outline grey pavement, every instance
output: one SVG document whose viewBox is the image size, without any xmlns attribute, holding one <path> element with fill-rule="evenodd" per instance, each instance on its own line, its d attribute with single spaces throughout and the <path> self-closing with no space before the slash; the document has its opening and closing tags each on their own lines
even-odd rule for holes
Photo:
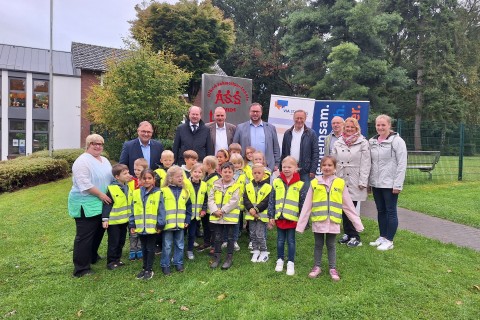
<svg viewBox="0 0 480 320">
<path fill-rule="evenodd" d="M 452 222 L 442 219 L 434 217 L 421 213 L 401 208 L 398 208 L 399 229 L 407 230 L 421 235 L 430 238 L 438 240 L 444 243 L 451 243 L 461 247 L 467 247 L 480 252 L 480 229 L 475 228 Z M 361 203 L 361 216 L 377 220 L 377 213 L 374 201 L 366 201 Z"/>
</svg>

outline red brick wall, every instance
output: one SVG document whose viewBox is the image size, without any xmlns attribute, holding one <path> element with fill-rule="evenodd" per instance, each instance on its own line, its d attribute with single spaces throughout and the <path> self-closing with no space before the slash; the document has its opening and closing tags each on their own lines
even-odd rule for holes
<svg viewBox="0 0 480 320">
<path fill-rule="evenodd" d="M 83 149 L 86 137 L 90 134 L 90 127 L 91 123 L 88 121 L 87 116 L 88 104 L 87 106 L 86 99 L 87 95 L 93 85 L 100 83 L 100 77 L 101 73 L 88 70 L 82 70 L 81 73 L 81 139 L 80 144 Z"/>
</svg>

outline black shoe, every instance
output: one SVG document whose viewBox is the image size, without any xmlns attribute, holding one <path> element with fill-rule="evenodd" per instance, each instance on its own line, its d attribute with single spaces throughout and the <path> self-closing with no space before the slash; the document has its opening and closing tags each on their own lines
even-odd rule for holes
<svg viewBox="0 0 480 320">
<path fill-rule="evenodd" d="M 111 262 L 107 264 L 107 269 L 109 270 L 113 270 L 119 267 L 119 264 L 116 262 Z"/>
<path fill-rule="evenodd" d="M 230 268 L 232 266 L 233 262 L 233 256 L 232 254 L 228 254 L 227 257 L 226 261 L 224 263 L 221 268 L 222 270 L 226 270 Z"/>
<path fill-rule="evenodd" d="M 125 266 L 125 263 L 121 261 L 117 261 L 116 264 L 117 262 L 118 267 L 122 267 Z"/>
<path fill-rule="evenodd" d="M 176 271 L 181 272 L 185 271 L 184 270 L 184 266 L 182 265 L 176 265 L 175 267 Z"/>
<path fill-rule="evenodd" d="M 220 254 L 215 254 L 212 262 L 210 266 L 213 269 L 217 268 L 220 263 Z"/>
<path fill-rule="evenodd" d="M 144 280 L 148 280 L 152 278 L 154 274 L 154 272 L 152 271 L 145 271 L 144 276 L 143 280 L 144 278 Z"/>
<path fill-rule="evenodd" d="M 344 234 L 338 241 L 339 244 L 346 244 L 350 241 L 350 237 L 346 234 Z"/>
<path fill-rule="evenodd" d="M 75 277 L 78 278 L 85 276 L 90 276 L 94 274 L 95 273 L 91 270 L 85 270 L 77 274 L 72 275 Z"/>
<path fill-rule="evenodd" d="M 195 249 L 199 252 L 202 252 L 207 249 L 211 247 L 210 246 L 209 244 L 204 244 L 206 243 L 200 245 Z"/>
<path fill-rule="evenodd" d="M 161 268 L 164 275 L 169 276 L 171 274 L 170 269 L 170 267 L 163 267 Z"/>
<path fill-rule="evenodd" d="M 347 242 L 347 246 L 352 248 L 354 247 L 358 247 L 362 246 L 362 242 L 358 239 L 356 237 L 352 237 L 348 243 Z"/>
<path fill-rule="evenodd" d="M 146 272 L 147 271 L 143 270 L 141 272 L 137 274 L 136 279 L 144 279 L 144 277 Z"/>
<path fill-rule="evenodd" d="M 161 255 L 162 251 L 162 248 L 161 247 L 157 245 L 155 248 L 155 255 Z"/>
</svg>

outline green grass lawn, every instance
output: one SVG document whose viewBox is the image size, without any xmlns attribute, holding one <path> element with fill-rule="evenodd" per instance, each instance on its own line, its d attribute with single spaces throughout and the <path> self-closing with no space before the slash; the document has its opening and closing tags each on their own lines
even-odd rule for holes
<svg viewBox="0 0 480 320">
<path fill-rule="evenodd" d="M 474 182 L 445 182 L 441 183 L 429 182 L 422 184 L 405 185 L 404 189 L 399 197 L 399 206 L 455 222 L 475 227 L 480 229 L 480 198 L 479 194 L 480 188 L 480 181 Z"/>
<path fill-rule="evenodd" d="M 459 163 L 459 156 L 445 156 L 441 155 L 438 163 L 432 172 L 432 180 L 435 182 L 439 182 L 458 181 Z M 474 156 L 464 157 L 463 162 L 463 170 L 462 181 L 480 181 L 480 156 Z M 412 184 L 418 183 L 422 184 L 429 181 L 429 174 L 416 169 L 408 169 L 406 175 L 406 182 Z"/>
<path fill-rule="evenodd" d="M 307 277 L 313 258 L 313 237 L 310 230 L 297 237 L 296 276 L 291 277 L 274 272 L 275 256 L 275 232 L 270 232 L 268 241 L 271 258 L 266 264 L 254 264 L 249 261 L 250 256 L 246 249 L 246 239 L 243 235 L 240 242 L 242 250 L 234 255 L 234 266 L 229 271 L 209 270 L 207 254 L 198 254 L 195 261 L 186 263 L 186 273 L 164 277 L 159 270 L 158 257 L 155 262 L 155 277 L 149 281 L 137 281 L 134 276 L 141 268 L 141 262 L 128 262 L 124 268 L 108 272 L 103 261 L 93 267 L 96 275 L 78 279 L 72 278 L 72 245 L 76 226 L 66 211 L 67 195 L 71 185 L 70 179 L 10 193 L 0 195 L 0 236 L 2 252 L 0 256 L 0 317 L 15 319 L 110 319 L 114 318 L 155 319 L 340 319 L 478 319 L 480 302 L 480 253 L 471 250 L 444 244 L 403 231 L 397 233 L 395 250 L 381 253 L 366 244 L 377 235 L 377 225 L 370 220 L 365 219 L 364 246 L 354 249 L 337 246 L 337 266 L 342 280 L 334 284 L 325 272 L 316 280 Z M 105 237 L 100 253 L 105 254 Z M 322 268 L 327 268 L 325 252 Z"/>
</svg>

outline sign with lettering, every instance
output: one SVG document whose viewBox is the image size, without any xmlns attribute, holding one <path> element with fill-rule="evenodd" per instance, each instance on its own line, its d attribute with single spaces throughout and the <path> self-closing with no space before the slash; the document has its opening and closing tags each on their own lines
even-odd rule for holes
<svg viewBox="0 0 480 320">
<path fill-rule="evenodd" d="M 220 106 L 225 108 L 227 115 L 227 122 L 237 124 L 247 121 L 249 118 L 248 108 L 252 103 L 252 80 L 250 79 L 217 75 L 209 74 L 202 74 L 202 97 L 203 121 L 206 123 L 214 121 L 213 116 L 215 108 Z"/>
</svg>

